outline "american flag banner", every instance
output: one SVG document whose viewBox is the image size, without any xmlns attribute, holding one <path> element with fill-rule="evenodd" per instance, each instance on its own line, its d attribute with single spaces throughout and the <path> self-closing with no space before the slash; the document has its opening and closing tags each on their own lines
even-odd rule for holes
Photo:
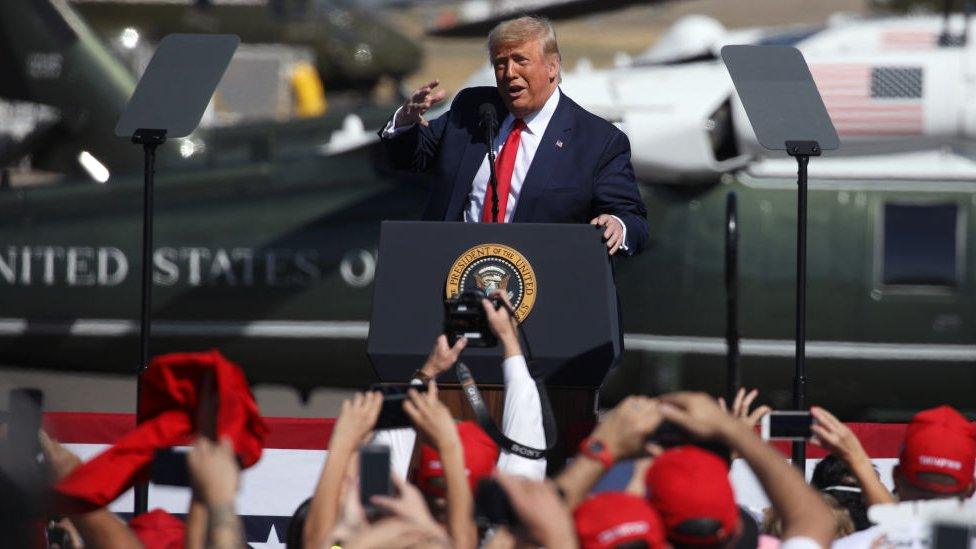
<svg viewBox="0 0 976 549">
<path fill-rule="evenodd" d="M 860 63 L 833 63 L 812 65 L 810 69 L 832 121 L 839 135 L 844 136 L 910 136 L 922 134 L 924 126 L 923 93 L 924 70 L 920 67 L 900 66 L 877 67 Z"/>
<path fill-rule="evenodd" d="M 887 48 L 898 49 L 909 49 L 916 50 L 937 48 L 939 43 L 939 33 L 934 30 L 915 29 L 906 28 L 902 29 L 889 29 L 882 32 L 880 38 L 881 45 Z"/>
</svg>

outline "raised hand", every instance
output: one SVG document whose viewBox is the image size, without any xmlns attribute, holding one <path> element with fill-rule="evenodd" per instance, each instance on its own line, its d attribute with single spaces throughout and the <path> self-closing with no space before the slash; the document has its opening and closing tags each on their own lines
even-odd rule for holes
<svg viewBox="0 0 976 549">
<path fill-rule="evenodd" d="M 330 450 L 337 447 L 353 449 L 359 446 L 373 429 L 382 407 L 383 398 L 380 392 L 368 392 L 366 393 L 357 393 L 352 400 L 345 400 L 342 405 L 341 411 L 334 427 L 330 443 Z"/>
<path fill-rule="evenodd" d="M 730 427 L 739 423 L 722 409 L 716 400 L 704 393 L 684 392 L 678 392 L 660 396 L 660 411 L 664 418 L 676 424 L 692 435 L 705 439 L 711 439 L 724 434 Z"/>
<path fill-rule="evenodd" d="M 195 442 L 192 449 L 187 457 L 187 464 L 194 492 L 206 505 L 228 505 L 233 504 L 237 491 L 240 469 L 230 440 L 226 438 L 221 439 L 219 443 L 214 443 L 205 437 L 200 437 Z"/>
<path fill-rule="evenodd" d="M 606 415 L 602 421 L 595 428 L 591 436 L 604 443 L 615 460 L 636 456 L 643 451 L 646 438 L 656 430 L 663 419 L 658 409 L 658 402 L 651 398 L 640 396 L 629 396 Z"/>
<path fill-rule="evenodd" d="M 40 446 L 45 458 L 49 465 L 55 482 L 59 481 L 67 476 L 82 463 L 79 457 L 75 454 L 50 437 L 45 431 L 41 430 L 39 433 Z"/>
<path fill-rule="evenodd" d="M 825 449 L 846 463 L 861 487 L 864 500 L 868 505 L 894 503 L 895 499 L 881 481 L 874 468 L 870 458 L 857 437 L 848 427 L 827 410 L 816 406 L 811 408 L 811 413 L 815 420 L 812 429 L 813 434 L 812 443 Z"/>
<path fill-rule="evenodd" d="M 498 338 L 503 347 L 504 354 L 506 358 L 517 355 L 522 354 L 517 332 L 518 321 L 508 310 L 514 310 L 506 293 L 496 289 L 491 295 L 502 300 L 507 307 L 503 306 L 496 309 L 491 301 L 483 298 L 482 303 L 491 330 Z"/>
<path fill-rule="evenodd" d="M 718 398 L 719 405 L 722 409 L 748 426 L 753 429 L 762 417 L 773 410 L 768 406 L 763 405 L 756 408 L 750 412 L 750 408 L 757 397 L 759 393 L 758 389 L 753 389 L 747 393 L 745 388 L 739 388 L 730 411 L 723 397 Z"/>
<path fill-rule="evenodd" d="M 857 437 L 849 428 L 826 409 L 815 406 L 811 408 L 811 413 L 815 420 L 812 429 L 813 434 L 812 443 L 835 455 L 849 465 L 856 461 L 870 459 Z"/>
<path fill-rule="evenodd" d="M 421 393 L 413 389 L 408 389 L 408 399 L 403 403 L 404 410 L 417 429 L 431 439 L 438 451 L 443 452 L 446 446 L 453 444 L 460 445 L 460 441 L 454 421 L 448 408 L 439 400 L 436 383 L 430 382 L 427 393 Z"/>
<path fill-rule="evenodd" d="M 389 512 L 389 514 L 416 523 L 438 526 L 427 506 L 424 498 L 419 489 L 396 475 L 392 475 L 391 479 L 396 487 L 399 495 L 395 497 L 379 495 L 371 496 L 371 502 L 376 506 Z"/>
<path fill-rule="evenodd" d="M 420 124 L 425 126 L 429 123 L 422 117 L 432 106 L 445 98 L 447 94 L 442 90 L 436 92 L 432 91 L 439 85 L 439 81 L 435 79 L 414 91 L 411 95 L 405 102 L 398 113 L 394 125 L 396 127 L 406 126 L 412 124 Z"/>
<path fill-rule="evenodd" d="M 424 365 L 421 369 L 422 373 L 431 379 L 435 379 L 442 373 L 451 369 L 457 362 L 461 353 L 468 343 L 467 339 L 463 337 L 457 340 L 453 346 L 450 346 L 446 335 L 441 334 L 435 341 L 433 348 Z"/>
</svg>

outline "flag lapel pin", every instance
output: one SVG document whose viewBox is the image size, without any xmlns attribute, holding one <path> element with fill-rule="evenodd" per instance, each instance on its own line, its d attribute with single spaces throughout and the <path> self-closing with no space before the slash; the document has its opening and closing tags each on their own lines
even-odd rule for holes
<svg viewBox="0 0 976 549">
<path fill-rule="evenodd" d="M 561 148 L 563 147 L 563 143 L 561 140 L 557 140 L 555 143 L 555 144 L 557 148 Z"/>
</svg>

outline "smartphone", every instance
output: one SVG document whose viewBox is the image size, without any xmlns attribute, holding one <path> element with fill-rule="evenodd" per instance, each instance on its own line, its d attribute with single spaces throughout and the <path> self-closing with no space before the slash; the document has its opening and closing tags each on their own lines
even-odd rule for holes
<svg viewBox="0 0 976 549">
<path fill-rule="evenodd" d="M 380 391 L 383 395 L 383 402 L 381 411 L 376 423 L 376 429 L 386 429 L 408 427 L 413 424 L 403 409 L 403 402 L 408 398 L 407 391 L 411 388 L 419 392 L 427 392 L 428 386 L 424 384 L 419 385 L 399 384 L 387 384 L 370 386 L 370 391 Z"/>
<path fill-rule="evenodd" d="M 390 461 L 390 447 L 383 445 L 367 445 L 360 448 L 359 455 L 360 496 L 362 506 L 368 519 L 372 520 L 380 516 L 380 510 L 370 502 L 372 495 L 393 495 L 393 488 L 391 480 Z"/>
<path fill-rule="evenodd" d="M 502 525 L 512 528 L 518 526 L 518 518 L 511 505 L 508 495 L 494 478 L 484 478 L 478 482 L 475 499 L 475 522 L 479 527 L 488 528 L 493 526 Z"/>
<path fill-rule="evenodd" d="M 971 545 L 971 539 L 974 532 L 967 526 L 963 524 L 936 523 L 932 525 L 930 549 L 968 549 Z"/>
<path fill-rule="evenodd" d="M 808 440 L 812 435 L 813 417 L 809 411 L 773 411 L 761 418 L 761 435 L 764 440 Z"/>
<path fill-rule="evenodd" d="M 9 409 L 8 434 L 9 447 L 16 450 L 25 463 L 36 463 L 37 456 L 41 453 L 38 431 L 41 427 L 43 406 L 43 393 L 37 389 L 14 389 L 9 392 Z"/>
<path fill-rule="evenodd" d="M 187 456 L 190 449 L 175 447 L 160 449 L 155 452 L 152 468 L 151 481 L 155 484 L 161 485 L 186 487 L 190 486 L 190 479 L 187 462 Z"/>
<path fill-rule="evenodd" d="M 9 392 L 9 411 L 6 441 L 0 440 L 0 474 L 6 486 L 15 486 L 33 496 L 42 492 L 41 486 L 49 465 L 44 460 L 40 445 L 38 433 L 42 423 L 43 393 L 36 389 L 14 389 Z"/>
</svg>

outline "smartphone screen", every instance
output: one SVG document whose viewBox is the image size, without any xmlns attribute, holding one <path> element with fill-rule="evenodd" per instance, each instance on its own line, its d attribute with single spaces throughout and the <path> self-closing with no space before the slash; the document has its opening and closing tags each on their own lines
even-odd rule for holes
<svg viewBox="0 0 976 549">
<path fill-rule="evenodd" d="M 392 495 L 392 488 L 390 466 L 390 450 L 388 446 L 378 445 L 368 445 L 361 448 L 359 452 L 360 464 L 360 491 L 361 503 L 368 519 L 375 518 L 379 513 L 375 506 L 371 503 L 370 498 L 374 495 Z"/>
<path fill-rule="evenodd" d="M 427 385 L 419 385 L 400 384 L 396 385 L 375 385 L 369 389 L 373 391 L 380 391 L 384 396 L 382 408 L 376 423 L 376 429 L 386 429 L 412 426 L 409 418 L 403 410 L 403 403 L 407 398 L 407 391 L 411 388 L 419 392 L 426 392 L 428 388 Z"/>
<path fill-rule="evenodd" d="M 187 460 L 189 449 L 185 448 L 172 447 L 156 450 L 152 466 L 151 481 L 156 484 L 171 486 L 190 486 L 190 481 Z"/>
<path fill-rule="evenodd" d="M 805 440 L 811 438 L 813 419 L 809 411 L 773 411 L 762 418 L 762 430 L 763 438 L 773 440 L 777 439 L 784 440 Z"/>
<path fill-rule="evenodd" d="M 966 549 L 970 547 L 972 532 L 969 527 L 959 524 L 933 524 L 932 529 L 930 549 Z"/>
</svg>

